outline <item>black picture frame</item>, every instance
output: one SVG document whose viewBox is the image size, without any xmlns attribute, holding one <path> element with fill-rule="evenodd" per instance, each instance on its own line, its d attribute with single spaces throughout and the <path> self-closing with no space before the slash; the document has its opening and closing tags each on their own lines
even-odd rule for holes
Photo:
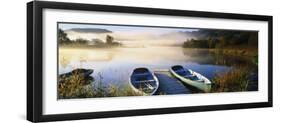
<svg viewBox="0 0 281 123">
<path fill-rule="evenodd" d="M 129 116 L 144 115 L 164 114 L 175 113 L 194 112 L 205 111 L 222 110 L 237 109 L 254 108 L 263 107 L 273 107 L 272 82 L 272 60 L 273 55 L 272 51 L 273 23 L 273 16 L 256 15 L 240 14 L 224 13 L 210 12 L 192 11 L 178 10 L 164 9 L 148 8 L 134 7 L 116 6 L 100 5 L 86 4 L 74 3 L 52 2 L 38 1 L 35 1 L 27 3 L 27 120 L 34 122 L 55 121 L 71 120 L 86 119 Z M 84 113 L 61 114 L 55 115 L 43 115 L 42 110 L 43 112 L 42 102 L 43 98 L 42 91 L 43 87 L 42 82 L 43 67 L 42 54 L 42 29 L 43 31 L 42 20 L 43 14 L 42 10 L 46 8 L 53 9 L 79 10 L 107 12 L 130 13 L 158 15 L 181 16 L 195 17 L 214 18 L 228 19 L 249 20 L 264 21 L 268 22 L 268 101 L 264 102 L 249 103 L 233 104 L 215 105 L 183 107 L 168 108 L 148 109 L 117 111 L 96 112 Z"/>
</svg>

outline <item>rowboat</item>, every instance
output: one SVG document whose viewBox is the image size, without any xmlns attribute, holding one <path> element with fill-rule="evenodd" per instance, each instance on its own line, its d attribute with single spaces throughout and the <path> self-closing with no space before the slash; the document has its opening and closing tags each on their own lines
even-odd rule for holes
<svg viewBox="0 0 281 123">
<path fill-rule="evenodd" d="M 70 82 L 73 78 L 75 78 L 81 80 L 80 82 L 82 83 L 80 84 L 87 85 L 94 81 L 94 78 L 91 76 L 90 76 L 94 71 L 93 69 L 89 69 L 77 68 L 79 69 L 75 69 L 70 72 L 62 74 L 61 73 L 58 77 L 59 83 L 58 81 L 58 86 L 61 87 L 66 83 Z"/>
<path fill-rule="evenodd" d="M 94 71 L 95 70 L 89 69 L 77 68 L 79 69 L 75 69 L 70 72 L 62 74 L 59 75 L 60 78 L 71 77 L 69 76 L 77 75 L 83 77 L 87 77 L 91 75 Z"/>
<path fill-rule="evenodd" d="M 137 68 L 135 69 L 134 69 L 130 77 L 130 82 L 129 82 L 134 91 L 140 94 L 145 95 L 152 95 L 156 92 L 159 87 L 159 82 L 157 78 L 154 74 L 155 73 L 151 72 L 148 68 Z"/>
<path fill-rule="evenodd" d="M 205 92 L 210 92 L 212 83 L 211 82 L 211 81 L 204 76 L 199 73 L 196 72 L 191 70 L 192 69 L 187 69 L 180 65 L 174 65 L 176 66 L 172 66 L 169 71 L 170 71 L 170 73 L 180 80 L 182 82 L 189 85 L 194 87 Z"/>
</svg>

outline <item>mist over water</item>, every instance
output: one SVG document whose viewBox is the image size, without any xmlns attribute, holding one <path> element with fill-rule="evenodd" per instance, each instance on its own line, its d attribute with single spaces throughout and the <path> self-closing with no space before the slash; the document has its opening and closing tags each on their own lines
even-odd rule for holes
<svg viewBox="0 0 281 123">
<path fill-rule="evenodd" d="M 162 45 L 182 45 L 185 41 L 193 38 L 196 39 L 196 37 L 189 35 L 187 35 L 187 33 L 176 31 L 166 31 L 156 30 L 158 31 L 150 30 L 140 30 L 120 31 L 113 32 L 95 33 L 91 33 L 79 32 L 71 30 L 67 30 L 64 32 L 66 32 L 68 36 L 71 40 L 75 40 L 81 38 L 91 41 L 94 39 L 99 39 L 105 42 L 106 36 L 109 35 L 113 36 L 116 42 L 120 42 L 124 45 L 133 45 L 137 46 L 148 45 L 155 45 L 153 46 Z"/>
<path fill-rule="evenodd" d="M 157 70 L 161 69 L 168 70 L 171 66 L 176 65 L 182 65 L 187 68 L 189 68 L 200 73 L 210 79 L 214 77 L 217 72 L 226 72 L 232 68 L 231 63 L 225 64 L 220 64 L 214 55 L 210 53 L 206 50 L 190 49 L 185 49 L 181 47 L 153 47 L 131 48 L 126 48 L 122 47 L 118 48 L 101 48 L 85 49 L 81 49 L 59 48 L 59 74 L 66 73 L 71 71 L 76 68 L 83 68 L 94 69 L 94 73 L 91 75 L 96 79 L 94 80 L 105 82 L 101 84 L 108 85 L 113 84 L 119 86 L 121 86 L 128 83 L 130 75 L 133 70 L 138 67 L 146 67 L 152 70 Z M 232 57 L 228 60 L 241 59 L 239 58 Z"/>
</svg>

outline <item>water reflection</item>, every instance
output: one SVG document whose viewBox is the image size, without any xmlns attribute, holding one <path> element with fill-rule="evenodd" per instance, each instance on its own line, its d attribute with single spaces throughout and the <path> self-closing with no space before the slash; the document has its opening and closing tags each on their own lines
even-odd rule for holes
<svg viewBox="0 0 281 123">
<path fill-rule="evenodd" d="M 250 58 L 245 56 L 233 55 L 226 55 L 215 53 L 216 52 L 211 50 L 205 49 L 189 49 L 185 48 L 187 49 L 182 49 L 183 51 L 183 53 L 186 57 L 190 57 L 192 61 L 200 64 L 220 65 L 227 66 L 231 67 L 232 66 L 246 66 L 250 65 L 252 66 L 254 65 Z"/>
<path fill-rule="evenodd" d="M 179 64 L 198 72 L 199 72 L 211 80 L 217 72 L 225 72 L 229 70 L 238 65 L 251 66 L 253 65 L 249 59 L 242 57 L 236 56 L 232 56 L 218 55 L 211 52 L 207 50 L 197 49 L 184 49 L 180 47 L 146 47 L 144 48 L 112 48 L 80 49 L 59 49 L 59 74 L 65 73 L 77 68 L 94 69 L 95 71 L 92 75 L 95 79 L 102 82 L 106 85 L 111 84 L 119 85 L 128 84 L 130 72 L 137 67 L 147 67 L 153 70 L 156 69 L 168 69 L 173 65 Z"/>
</svg>

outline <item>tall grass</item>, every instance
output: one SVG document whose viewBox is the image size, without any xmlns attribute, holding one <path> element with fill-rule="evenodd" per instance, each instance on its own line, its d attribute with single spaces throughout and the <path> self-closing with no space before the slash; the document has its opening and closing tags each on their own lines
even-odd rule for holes
<svg viewBox="0 0 281 123">
<path fill-rule="evenodd" d="M 82 75 L 78 73 L 74 73 L 73 75 L 68 77 L 64 76 L 59 78 L 62 82 L 58 83 L 58 95 L 59 99 L 76 98 L 88 98 L 93 96 L 92 89 L 89 85 L 93 80 L 94 82 L 93 78 L 90 77 L 88 78 L 83 77 Z"/>
<path fill-rule="evenodd" d="M 86 98 L 105 97 L 111 97 L 130 96 L 142 96 L 142 94 L 136 92 L 131 88 L 129 84 L 119 87 L 115 85 L 104 86 L 103 83 L 104 83 L 102 79 L 98 80 L 100 81 L 95 81 L 88 78 L 83 78 L 85 77 L 78 75 L 80 74 L 73 74 L 73 75 L 69 77 L 63 77 L 58 79 L 63 79 L 64 81 L 63 83 L 59 83 L 58 90 L 58 95 L 59 99 L 65 99 L 82 98 Z M 100 74 L 100 78 L 102 78 L 101 76 Z"/>
<path fill-rule="evenodd" d="M 143 96 L 143 94 L 141 93 L 136 92 L 128 85 L 123 86 L 125 87 L 119 88 L 117 86 L 111 85 L 111 87 L 110 85 L 108 89 L 107 93 L 108 92 L 107 96 L 109 97 L 113 97 L 128 96 Z"/>
<path fill-rule="evenodd" d="M 129 84 L 128 84 L 121 86 L 122 87 L 112 84 L 108 85 L 110 86 L 105 86 L 102 84 L 106 82 L 103 81 L 103 76 L 99 73 L 98 72 L 99 79 L 100 77 L 99 81 L 95 81 L 97 82 L 93 90 L 94 94 L 94 97 L 112 97 L 129 96 L 142 96 L 142 94 L 138 93 L 133 90 Z"/>
<path fill-rule="evenodd" d="M 215 48 L 217 49 L 209 49 L 209 51 L 217 54 L 224 55 L 239 56 L 249 56 L 253 57 L 253 56 L 257 55 L 257 50 L 247 49 L 238 49 L 224 48 L 225 49 L 219 48 Z"/>
<path fill-rule="evenodd" d="M 235 69 L 225 73 L 221 73 L 216 75 L 213 80 L 214 84 L 214 85 L 212 88 L 212 92 L 234 92 L 243 91 L 247 91 L 247 89 L 249 81 L 249 70 L 245 69 L 247 68 L 237 67 L 239 68 L 235 68 Z"/>
</svg>

